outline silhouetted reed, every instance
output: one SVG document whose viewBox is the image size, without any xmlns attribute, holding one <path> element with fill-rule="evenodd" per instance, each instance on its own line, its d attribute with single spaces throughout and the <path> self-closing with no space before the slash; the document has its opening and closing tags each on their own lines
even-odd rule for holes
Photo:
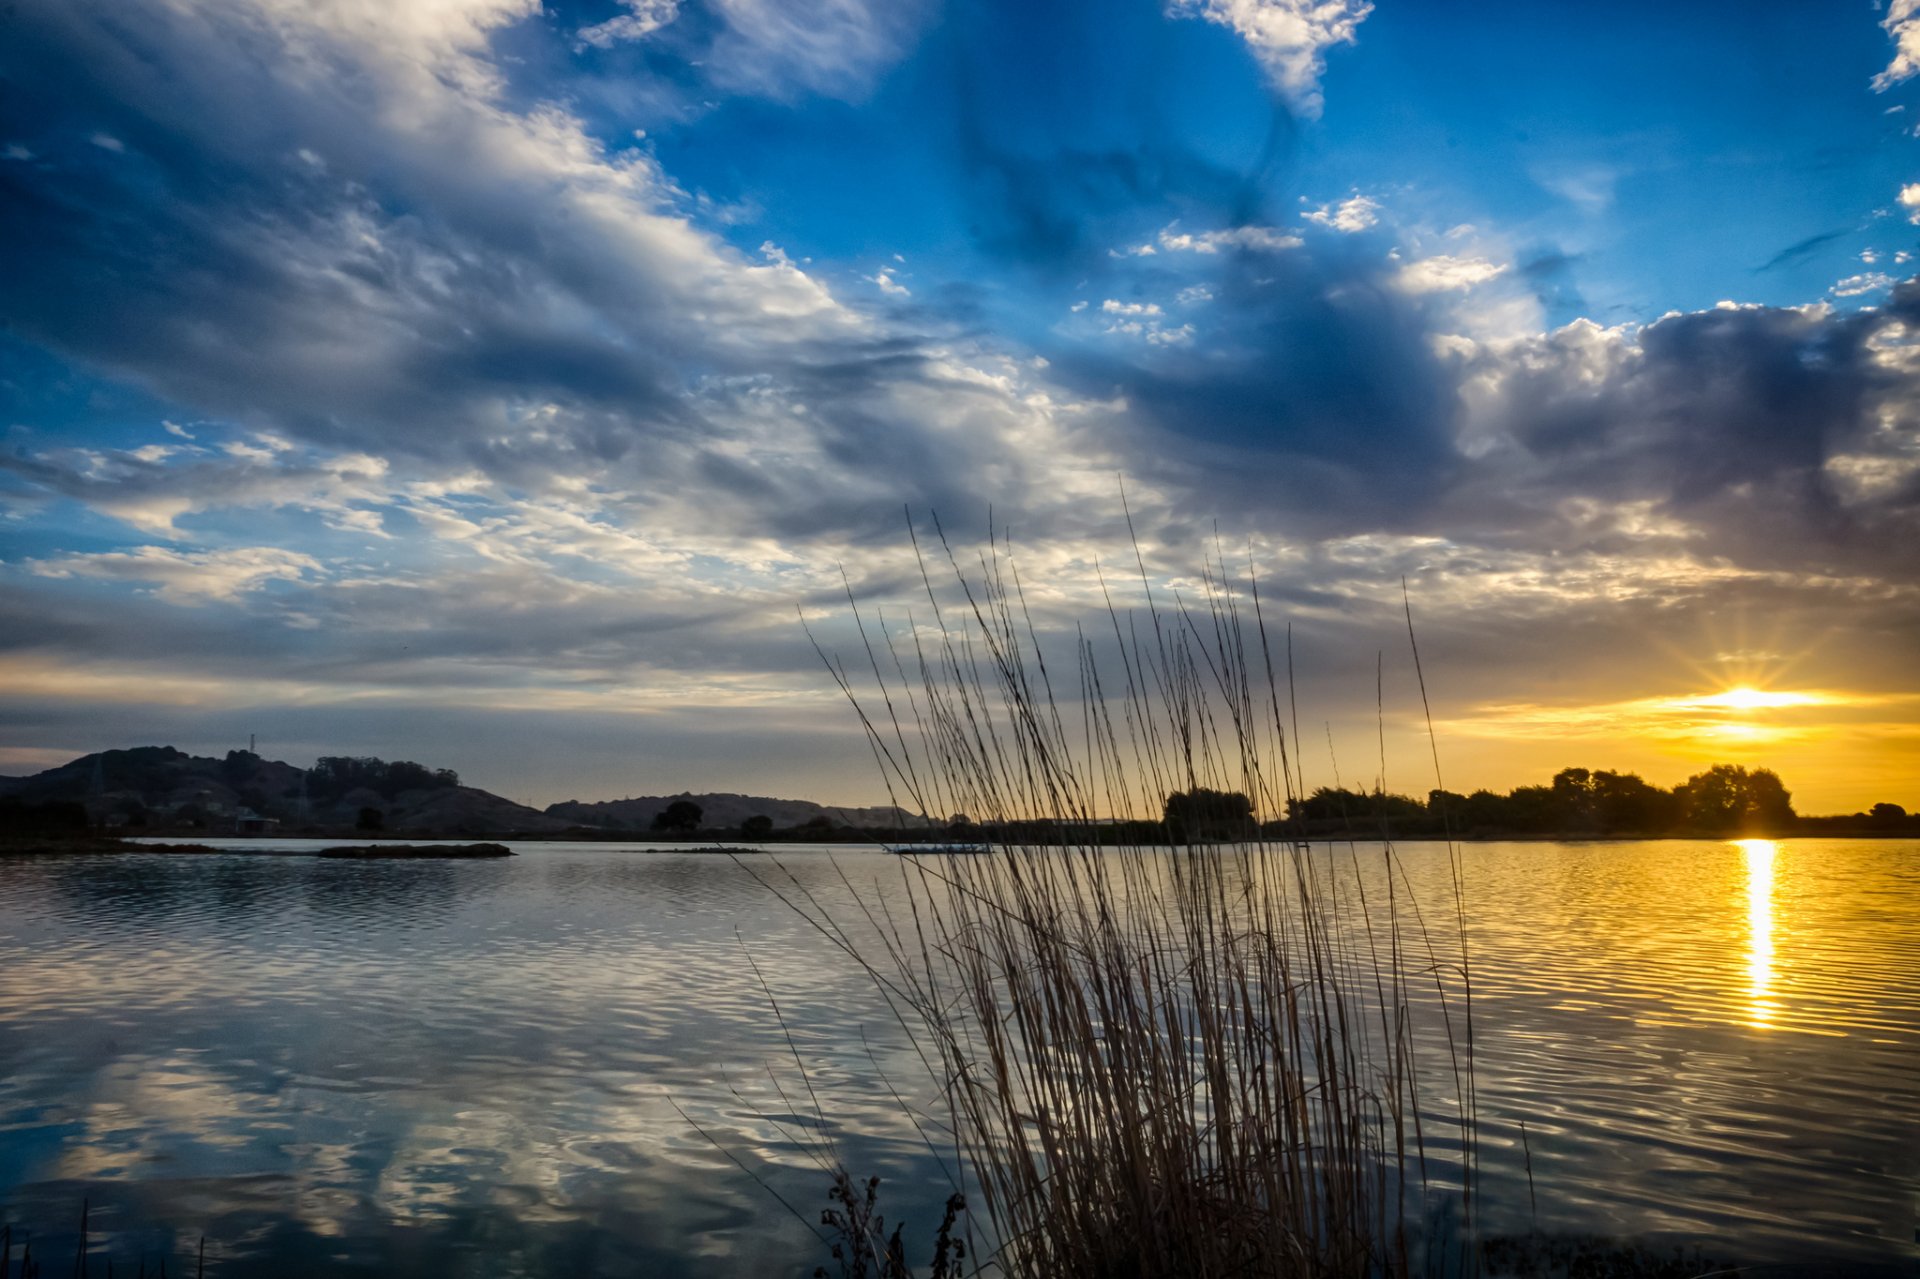
<svg viewBox="0 0 1920 1279">
<path fill-rule="evenodd" d="M 44 1279 L 43 1259 L 35 1255 L 31 1235 L 23 1234 L 16 1257 L 13 1225 L 0 1225 L 0 1279 Z M 67 1270 L 72 1279 L 86 1279 L 103 1273 L 106 1279 L 114 1279 L 116 1271 L 111 1256 L 100 1257 L 97 1267 L 92 1251 L 91 1205 L 83 1199 L 78 1237 L 73 1256 Z M 165 1257 L 157 1258 L 151 1267 L 144 1257 L 137 1259 L 131 1279 L 166 1279 L 168 1272 Z M 194 1263 L 188 1270 L 197 1279 L 205 1279 L 206 1245 L 202 1236 Z"/>
<path fill-rule="evenodd" d="M 941 1102 L 928 1114 L 907 1108 L 961 1193 L 980 1196 L 988 1239 L 975 1241 L 969 1264 L 1018 1276 L 1392 1275 L 1472 1269 L 1470 1229 L 1423 1240 L 1418 1226 L 1430 1192 L 1454 1194 L 1470 1227 L 1475 1153 L 1470 988 L 1457 861 L 1443 927 L 1418 909 L 1392 847 L 1310 850 L 1288 838 L 1209 843 L 1185 828 L 1164 848 L 1101 847 L 1092 834 L 1104 821 L 1159 814 L 1166 795 L 1204 788 L 1249 796 L 1256 814 L 1280 814 L 1302 791 L 1289 681 L 1280 680 L 1254 576 L 1232 583 L 1217 551 L 1201 576 L 1200 599 L 1160 604 L 1140 563 L 1141 612 L 1123 613 L 1108 594 L 1100 644 L 1077 632 L 1072 663 L 1050 663 L 1010 551 L 996 539 L 966 571 L 941 536 L 944 589 L 920 558 L 931 625 L 869 623 L 848 591 L 865 657 L 856 669 L 821 652 L 863 726 L 895 802 L 926 816 L 965 812 L 984 828 L 1040 832 L 986 856 L 902 858 L 906 905 L 894 914 L 861 903 L 853 920 L 777 870 L 762 879 L 872 976 L 927 1065 Z M 876 1261 L 891 1256 L 886 1240 L 868 1240 Z M 1433 1141 L 1439 1111 L 1453 1131 Z"/>
</svg>

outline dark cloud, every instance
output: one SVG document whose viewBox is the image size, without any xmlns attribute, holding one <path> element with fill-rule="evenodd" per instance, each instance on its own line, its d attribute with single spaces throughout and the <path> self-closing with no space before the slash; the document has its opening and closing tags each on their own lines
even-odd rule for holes
<svg viewBox="0 0 1920 1279">
<path fill-rule="evenodd" d="M 1767 261 L 1754 269 L 1756 274 L 1763 273 L 1798 263 L 1809 257 L 1821 248 L 1840 239 L 1851 232 L 1851 228 L 1842 228 L 1810 236 L 1782 249 Z"/>
<path fill-rule="evenodd" d="M 1642 501 L 1697 528 L 1715 553 L 1749 565 L 1887 574 L 1910 580 L 1898 548 L 1915 534 L 1920 507 L 1920 470 L 1912 465 L 1920 391 L 1907 343 L 1920 316 L 1920 282 L 1908 281 L 1881 309 L 1842 314 L 1821 308 L 1732 307 L 1666 317 L 1630 336 L 1576 326 L 1529 344 L 1521 351 L 1484 356 L 1478 369 L 1497 378 L 1498 391 L 1476 425 L 1518 445 L 1521 454 L 1489 453 L 1468 486 L 1479 493 L 1498 486 L 1529 494 L 1536 508 L 1577 496 L 1615 503 Z"/>
</svg>

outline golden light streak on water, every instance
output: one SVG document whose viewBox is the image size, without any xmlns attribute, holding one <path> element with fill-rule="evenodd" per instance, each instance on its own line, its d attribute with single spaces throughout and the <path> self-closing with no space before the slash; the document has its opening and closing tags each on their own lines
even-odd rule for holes
<svg viewBox="0 0 1920 1279">
<path fill-rule="evenodd" d="M 1776 1006 L 1770 996 L 1774 969 L 1773 910 L 1774 866 L 1778 847 L 1774 841 L 1763 839 L 1736 840 L 1743 853 L 1747 876 L 1748 922 L 1749 1025 L 1763 1029 L 1769 1026 Z"/>
</svg>

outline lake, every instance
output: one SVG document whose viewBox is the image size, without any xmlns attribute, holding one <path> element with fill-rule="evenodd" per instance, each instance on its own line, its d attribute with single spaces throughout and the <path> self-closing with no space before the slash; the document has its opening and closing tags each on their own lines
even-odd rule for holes
<svg viewBox="0 0 1920 1279">
<path fill-rule="evenodd" d="M 117 1258 L 189 1253 L 204 1231 L 211 1275 L 805 1275 L 829 1259 L 806 1225 L 828 1201 L 814 1156 L 828 1142 L 857 1174 L 883 1176 L 882 1208 L 925 1238 L 948 1191 L 894 1093 L 925 1095 L 925 1074 L 868 980 L 739 863 L 655 845 L 517 843 L 515 858 L 489 862 L 328 862 L 309 857 L 116 855 L 0 859 L 0 1212 L 72 1243 L 83 1198 Z M 1834 1264 L 1846 1272 L 1908 1274 L 1920 1269 L 1920 841 L 1813 840 L 1464 845 L 1488 1226 L 1694 1242 L 1721 1261 Z M 832 905 L 848 893 L 898 894 L 899 863 L 872 848 L 783 846 L 779 865 Z M 1447 849 L 1414 843 L 1399 849 L 1422 902 L 1447 910 Z M 246 848 L 300 849 L 301 841 L 253 840 Z"/>
</svg>

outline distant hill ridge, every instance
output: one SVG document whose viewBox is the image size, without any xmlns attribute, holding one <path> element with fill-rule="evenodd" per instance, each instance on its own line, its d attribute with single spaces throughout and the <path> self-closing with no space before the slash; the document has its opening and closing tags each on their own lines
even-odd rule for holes
<svg viewBox="0 0 1920 1279">
<path fill-rule="evenodd" d="M 843 825 L 873 828 L 927 825 L 919 818 L 893 806 L 828 806 L 809 801 L 725 793 L 681 793 L 672 795 L 644 796 L 608 801 L 565 801 L 548 806 L 545 813 L 573 824 L 618 829 L 648 830 L 656 816 L 677 800 L 690 801 L 702 809 L 701 828 L 735 829 L 752 816 L 766 816 L 776 828 L 796 827 L 822 816 Z"/>
<path fill-rule="evenodd" d="M 676 800 L 689 800 L 702 809 L 702 829 L 733 829 L 752 816 L 766 816 L 776 828 L 800 826 L 823 817 L 837 824 L 870 827 L 918 826 L 926 823 L 893 807 L 834 807 L 807 801 L 722 793 L 645 796 L 600 802 L 569 800 L 538 810 L 474 787 L 460 785 L 456 776 L 409 763 L 329 757 L 310 770 L 236 749 L 223 758 L 193 756 L 170 746 L 144 746 L 93 753 L 28 777 L 0 777 L 0 797 L 30 803 L 69 801 L 85 805 L 92 821 L 115 826 L 195 827 L 212 831 L 233 827 L 245 813 L 268 819 L 286 829 L 354 827 L 363 809 L 378 809 L 384 831 L 423 834 L 551 834 L 576 826 L 616 830 L 648 831 L 656 815 Z"/>
</svg>

